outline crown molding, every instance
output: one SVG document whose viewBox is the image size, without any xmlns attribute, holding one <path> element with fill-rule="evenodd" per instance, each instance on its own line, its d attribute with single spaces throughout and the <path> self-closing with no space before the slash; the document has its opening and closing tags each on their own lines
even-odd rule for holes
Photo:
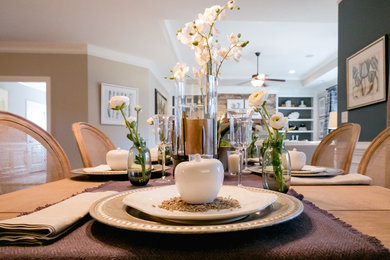
<svg viewBox="0 0 390 260">
<path fill-rule="evenodd" d="M 87 44 L 69 43 L 51 43 L 29 42 L 0 42 L 0 53 L 32 53 L 37 54 L 35 53 L 42 54 L 87 54 Z"/>
<path fill-rule="evenodd" d="M 156 78 L 166 90 L 170 88 L 165 80 L 162 73 L 158 70 L 153 61 L 140 57 L 135 56 L 105 48 L 99 46 L 75 43 L 51 43 L 29 42 L 22 42 L 0 41 L 0 53 L 21 53 L 44 54 L 82 54 L 89 55 L 113 61 L 115 61 L 148 69 Z"/>
</svg>

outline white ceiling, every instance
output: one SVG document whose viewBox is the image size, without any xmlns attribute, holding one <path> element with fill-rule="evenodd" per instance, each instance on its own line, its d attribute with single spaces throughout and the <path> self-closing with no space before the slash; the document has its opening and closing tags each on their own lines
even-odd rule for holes
<svg viewBox="0 0 390 260">
<path fill-rule="evenodd" d="M 144 62 L 152 67 L 157 77 L 161 78 L 168 73 L 177 61 L 193 64 L 193 53 L 190 48 L 179 43 L 175 36 L 177 29 L 196 18 L 198 13 L 203 12 L 205 8 L 215 4 L 224 4 L 226 1 L 214 0 L 199 0 L 195 1 L 173 0 L 156 1 L 150 0 L 117 0 L 113 1 L 101 0 L 0 0 L 0 42 L 77 43 L 92 45 L 97 49 L 111 50 Z M 223 65 L 221 79 L 226 82 L 238 82 L 248 80 L 256 71 L 256 58 L 253 52 L 260 51 L 259 72 L 268 74 L 272 78 L 281 78 L 304 85 L 313 86 L 317 82 L 335 79 L 337 62 L 337 11 L 338 5 L 336 0 L 243 0 L 235 2 L 242 8 L 238 11 L 227 12 L 225 20 L 218 23 L 217 27 L 220 32 L 220 41 L 225 42 L 227 34 L 240 32 L 243 39 L 251 41 L 243 50 L 240 63 L 230 61 Z M 293 76 L 287 72 L 293 68 L 296 72 Z"/>
</svg>

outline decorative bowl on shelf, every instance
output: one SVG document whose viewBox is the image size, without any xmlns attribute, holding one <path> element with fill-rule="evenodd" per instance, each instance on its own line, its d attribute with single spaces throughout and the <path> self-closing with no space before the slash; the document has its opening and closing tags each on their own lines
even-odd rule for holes
<svg viewBox="0 0 390 260">
<path fill-rule="evenodd" d="M 290 119 L 298 119 L 300 115 L 298 112 L 293 112 L 289 114 L 288 117 Z"/>
</svg>

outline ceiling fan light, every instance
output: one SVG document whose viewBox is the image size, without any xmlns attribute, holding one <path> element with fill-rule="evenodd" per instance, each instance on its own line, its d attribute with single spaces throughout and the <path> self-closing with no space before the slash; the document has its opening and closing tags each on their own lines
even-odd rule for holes
<svg viewBox="0 0 390 260">
<path fill-rule="evenodd" d="M 259 79 L 258 77 L 254 77 L 253 79 L 252 77 L 251 83 L 253 86 L 258 87 L 263 86 L 264 84 L 264 80 Z"/>
<path fill-rule="evenodd" d="M 258 74 L 257 78 L 262 81 L 264 81 L 266 77 L 266 75 L 264 74 Z"/>
</svg>

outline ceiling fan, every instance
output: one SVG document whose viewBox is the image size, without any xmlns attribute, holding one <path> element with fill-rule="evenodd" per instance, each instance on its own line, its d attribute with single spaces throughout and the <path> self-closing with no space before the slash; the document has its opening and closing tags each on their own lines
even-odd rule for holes
<svg viewBox="0 0 390 260">
<path fill-rule="evenodd" d="M 251 84 L 256 87 L 265 86 L 266 86 L 265 81 L 273 81 L 280 82 L 284 82 L 287 80 L 279 79 L 275 79 L 267 78 L 265 74 L 261 73 L 260 75 L 258 70 L 259 66 L 259 60 L 260 52 L 255 52 L 255 54 L 257 57 L 257 67 L 256 74 L 252 75 Z"/>
</svg>

